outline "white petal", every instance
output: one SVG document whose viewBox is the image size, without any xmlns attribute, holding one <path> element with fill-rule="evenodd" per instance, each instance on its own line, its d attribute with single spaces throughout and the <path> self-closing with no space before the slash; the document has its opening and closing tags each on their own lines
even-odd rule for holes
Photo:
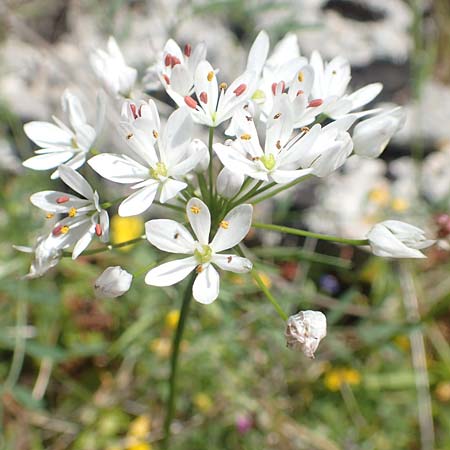
<svg viewBox="0 0 450 450">
<path fill-rule="evenodd" d="M 201 244 L 206 245 L 209 243 L 209 237 L 211 225 L 211 219 L 209 210 L 206 204 L 199 199 L 195 198 L 191 198 L 186 206 L 186 212 L 191 226 L 198 240 Z"/>
<path fill-rule="evenodd" d="M 109 216 L 106 210 L 102 210 L 99 214 L 99 222 L 101 226 L 102 232 L 102 234 L 100 238 L 102 242 L 108 242 L 109 240 Z"/>
<path fill-rule="evenodd" d="M 189 113 L 184 107 L 176 110 L 169 116 L 162 138 L 162 145 L 160 146 L 161 158 L 169 167 L 177 163 L 179 160 L 177 156 L 181 151 L 180 147 L 186 147 L 191 139 L 193 123 Z"/>
<path fill-rule="evenodd" d="M 382 83 L 372 83 L 361 88 L 357 90 L 347 97 L 352 101 L 352 111 L 366 105 L 370 102 L 382 91 L 383 87 Z"/>
<path fill-rule="evenodd" d="M 128 157 L 117 155 L 103 153 L 105 154 L 96 155 L 87 162 L 93 169 L 103 177 L 107 179 L 115 182 L 124 184 L 141 182 L 149 177 L 149 171 L 147 168 Z"/>
<path fill-rule="evenodd" d="M 71 168 L 63 165 L 58 168 L 60 177 L 65 184 L 78 193 L 87 199 L 92 200 L 94 194 L 91 187 L 84 177 Z"/>
<path fill-rule="evenodd" d="M 215 254 L 212 259 L 212 262 L 222 269 L 225 270 L 237 273 L 244 273 L 249 272 L 252 268 L 252 262 L 246 258 L 234 255 L 222 254 Z"/>
<path fill-rule="evenodd" d="M 118 214 L 123 217 L 138 215 L 142 213 L 148 209 L 152 204 L 158 189 L 159 184 L 160 183 L 156 182 L 151 185 L 141 189 L 127 197 L 119 206 L 118 210 Z"/>
<path fill-rule="evenodd" d="M 220 226 L 213 240 L 210 245 L 216 253 L 230 248 L 241 242 L 248 233 L 251 225 L 253 208 L 248 204 L 244 204 L 236 207 L 227 214 L 223 221 L 226 226 L 224 227 Z"/>
<path fill-rule="evenodd" d="M 182 190 L 186 188 L 187 184 L 183 182 L 176 180 L 171 179 L 167 179 L 162 185 L 161 189 L 160 198 L 161 203 L 164 203 L 173 198 Z"/>
<path fill-rule="evenodd" d="M 308 169 L 292 170 L 275 170 L 269 174 L 275 183 L 283 184 L 288 183 L 294 180 L 307 175 L 313 172 L 313 168 L 306 168 Z"/>
<path fill-rule="evenodd" d="M 42 191 L 34 194 L 29 198 L 32 204 L 41 209 L 48 212 L 59 213 L 66 213 L 73 207 L 77 209 L 84 207 L 90 204 L 88 200 L 81 199 L 71 194 L 66 193 L 58 191 Z M 69 200 L 63 203 L 58 203 L 57 199 L 62 197 L 67 197 Z"/>
<path fill-rule="evenodd" d="M 247 70 L 252 70 L 259 74 L 261 72 L 268 55 L 269 49 L 270 44 L 268 35 L 263 29 L 258 35 L 252 45 L 249 52 L 246 66 Z"/>
<path fill-rule="evenodd" d="M 149 285 L 158 286 L 169 286 L 177 283 L 185 278 L 189 273 L 193 271 L 198 264 L 194 257 L 189 257 L 183 259 L 171 261 L 163 264 L 149 271 L 145 278 L 145 283 Z"/>
<path fill-rule="evenodd" d="M 73 250 L 72 255 L 72 259 L 76 259 L 88 246 L 92 240 L 93 236 L 93 234 L 89 231 L 88 231 L 78 240 Z"/>
<path fill-rule="evenodd" d="M 70 122 L 73 128 L 76 130 L 86 124 L 86 117 L 80 101 L 78 98 L 67 89 L 63 93 L 62 99 L 62 103 L 63 111 L 67 113 Z"/>
<path fill-rule="evenodd" d="M 195 243 L 189 231 L 181 224 L 175 221 L 167 219 L 155 219 L 145 223 L 146 236 L 149 242 L 159 249 L 163 251 L 171 253 L 190 254 L 194 252 Z"/>
<path fill-rule="evenodd" d="M 49 169 L 54 168 L 65 162 L 73 156 L 73 152 L 69 151 L 61 151 L 56 153 L 41 154 L 28 159 L 23 162 L 23 166 L 35 170 L 45 170 Z"/>
<path fill-rule="evenodd" d="M 30 122 L 24 125 L 24 132 L 31 140 L 41 147 L 66 146 L 70 146 L 73 135 L 66 130 L 64 130 L 57 126 L 51 123 L 34 121 L 35 122 Z"/>
<path fill-rule="evenodd" d="M 213 266 L 210 264 L 197 275 L 193 287 L 193 296 L 195 300 L 203 304 L 209 304 L 213 302 L 218 297 L 220 284 L 220 278 L 218 273 Z"/>
</svg>

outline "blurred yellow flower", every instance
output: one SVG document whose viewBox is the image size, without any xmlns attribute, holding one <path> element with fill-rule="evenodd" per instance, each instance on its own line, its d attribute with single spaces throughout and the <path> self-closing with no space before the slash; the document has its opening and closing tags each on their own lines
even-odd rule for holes
<svg viewBox="0 0 450 450">
<path fill-rule="evenodd" d="M 439 401 L 444 402 L 449 402 L 450 400 L 450 383 L 448 382 L 440 382 L 437 386 L 435 392 L 437 397 Z"/>
<path fill-rule="evenodd" d="M 388 203 L 390 195 L 388 189 L 385 187 L 381 187 L 375 189 L 370 192 L 369 196 L 369 200 L 374 203 L 376 203 L 380 205 L 385 205 Z"/>
<path fill-rule="evenodd" d="M 328 371 L 325 375 L 324 384 L 327 389 L 334 392 L 340 390 L 343 384 L 354 385 L 359 385 L 361 381 L 361 375 L 357 370 L 349 368 L 336 368 Z"/>
<path fill-rule="evenodd" d="M 151 427 L 151 418 L 145 415 L 141 415 L 134 419 L 130 424 L 128 432 L 129 435 L 138 438 L 145 438 L 150 431 Z"/>
<path fill-rule="evenodd" d="M 150 443 L 144 442 L 139 442 L 137 441 L 128 446 L 127 445 L 126 450 L 152 450 L 152 447 Z"/>
<path fill-rule="evenodd" d="M 171 347 L 171 340 L 168 338 L 164 337 L 160 337 L 155 339 L 150 342 L 150 350 L 154 352 L 158 356 L 161 358 L 166 358 L 170 355 Z"/>
<path fill-rule="evenodd" d="M 211 397 L 210 397 L 205 393 L 202 392 L 195 395 L 193 400 L 194 404 L 200 411 L 204 413 L 208 413 L 212 408 L 213 404 Z"/>
<path fill-rule="evenodd" d="M 392 200 L 391 207 L 394 211 L 398 212 L 402 212 L 406 211 L 409 207 L 409 204 L 405 199 L 401 198 L 396 198 Z"/>
<path fill-rule="evenodd" d="M 116 215 L 111 218 L 111 240 L 113 244 L 117 244 L 131 240 L 137 238 L 142 235 L 143 231 L 143 220 L 139 216 L 127 217 L 121 217 Z M 121 247 L 120 250 L 127 251 L 131 250 L 131 246 L 127 246 L 125 247 Z"/>
<path fill-rule="evenodd" d="M 258 274 L 261 280 L 265 287 L 269 289 L 272 287 L 272 283 L 270 278 L 266 275 L 264 273 L 258 272 Z M 255 280 L 254 282 L 256 284 L 257 284 Z"/>
<path fill-rule="evenodd" d="M 245 281 L 242 276 L 235 274 L 230 274 L 229 277 L 230 282 L 234 285 L 236 285 L 241 286 L 245 284 Z"/>
<path fill-rule="evenodd" d="M 394 342 L 397 347 L 406 352 L 410 350 L 410 342 L 408 337 L 404 335 L 399 335 L 394 338 Z"/>
<path fill-rule="evenodd" d="M 172 310 L 166 315 L 165 322 L 166 327 L 172 330 L 176 328 L 178 324 L 180 314 L 179 310 Z"/>
</svg>

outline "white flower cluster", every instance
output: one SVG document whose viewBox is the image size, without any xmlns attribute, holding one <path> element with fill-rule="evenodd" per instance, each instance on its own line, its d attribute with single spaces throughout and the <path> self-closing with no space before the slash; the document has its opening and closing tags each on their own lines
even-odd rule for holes
<svg viewBox="0 0 450 450">
<path fill-rule="evenodd" d="M 249 272 L 253 266 L 238 247 L 252 226 L 252 201 L 263 193 L 268 198 L 310 176 L 324 177 L 340 168 L 352 153 L 371 158 L 379 156 L 404 119 L 400 107 L 391 110 L 363 109 L 381 92 L 382 84 L 374 83 L 353 92 L 349 91 L 350 65 L 342 56 L 325 63 L 318 52 L 313 52 L 309 59 L 301 55 L 296 37 L 289 33 L 270 53 L 268 34 L 261 30 L 250 50 L 246 66 L 234 81 L 221 80 L 219 69 L 213 67 L 206 58 L 207 53 L 205 44 L 179 46 L 175 41 L 169 40 L 160 54 L 159 62 L 150 68 L 146 77 L 158 80 L 176 106 L 163 126 L 156 102 L 137 89 L 137 71 L 128 66 L 114 38 L 108 40 L 108 53 L 100 49 L 91 55 L 91 64 L 100 81 L 114 100 L 122 99 L 120 122 L 116 124 L 123 138 L 121 153 L 101 152 L 94 146 L 102 128 L 105 103 L 100 95 L 96 125 L 89 124 L 79 100 L 68 91 L 63 94 L 63 108 L 70 126 L 55 117 L 54 123 L 32 122 L 25 125 L 25 133 L 41 148 L 23 165 L 34 170 L 54 169 L 51 179 L 59 178 L 78 195 L 56 191 L 44 191 L 31 195 L 32 203 L 46 212 L 49 218 L 59 215 L 49 235 L 41 237 L 34 250 L 36 257 L 29 276 L 39 276 L 56 264 L 63 251 L 72 248 L 72 259 L 77 258 L 95 238 L 108 244 L 109 221 L 107 209 L 116 202 L 101 202 L 98 194 L 78 171 L 85 163 L 103 178 L 129 187 L 129 194 L 118 201 L 118 212 L 122 217 L 147 213 L 155 203 L 187 214 L 189 228 L 178 222 L 163 218 L 146 222 L 146 236 L 149 242 L 163 252 L 181 254 L 187 257 L 161 264 L 148 272 L 145 278 L 147 284 L 155 286 L 173 285 L 194 271 L 193 296 L 199 303 L 212 303 L 219 296 L 219 269 L 240 273 Z M 418 228 L 389 222 L 376 227 L 368 236 L 375 253 L 384 256 L 417 257 L 418 249 L 429 245 Z M 131 275 L 117 267 L 108 269 L 96 282 L 98 294 L 115 297 L 126 291 L 131 283 Z M 325 332 L 308 331 L 308 327 L 299 334 L 307 336 L 301 345 L 310 357 Z M 196 133 L 195 123 L 209 128 L 209 143 L 205 144 Z M 226 139 L 218 134 L 226 123 Z M 234 247 L 237 253 L 222 253 Z"/>
</svg>

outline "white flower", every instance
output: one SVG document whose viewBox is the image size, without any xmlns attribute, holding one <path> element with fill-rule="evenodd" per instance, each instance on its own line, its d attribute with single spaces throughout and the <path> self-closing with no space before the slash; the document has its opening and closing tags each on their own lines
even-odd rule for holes
<svg viewBox="0 0 450 450">
<path fill-rule="evenodd" d="M 261 147 L 255 125 L 251 116 L 244 110 L 238 111 L 235 117 L 235 121 L 237 138 L 227 146 L 219 143 L 214 145 L 214 149 L 223 165 L 233 172 L 242 174 L 263 181 L 273 181 L 277 183 L 286 183 L 313 172 L 309 167 L 300 169 L 301 161 L 319 136 L 321 127 L 316 124 L 310 131 L 301 134 L 291 139 L 293 128 L 293 120 L 291 108 L 286 103 L 288 99 L 281 97 L 278 112 L 271 117 L 267 124 L 264 151 Z"/>
<path fill-rule="evenodd" d="M 244 181 L 244 175 L 238 172 L 233 171 L 224 166 L 217 177 L 216 183 L 216 187 L 218 194 L 225 198 L 230 199 L 234 197 L 238 193 L 241 188 Z"/>
<path fill-rule="evenodd" d="M 193 155 L 198 155 L 199 160 L 198 164 L 194 167 L 194 171 L 198 172 L 202 172 L 206 171 L 209 165 L 210 159 L 209 151 L 207 146 L 202 140 L 198 139 L 193 139 L 189 145 L 189 153 Z"/>
<path fill-rule="evenodd" d="M 230 119 L 236 110 L 242 106 L 248 100 L 254 89 L 257 79 L 257 75 L 252 71 L 245 72 L 234 81 L 229 87 L 224 83 L 218 84 L 216 77 L 216 72 L 212 67 L 210 63 L 205 60 L 199 63 L 195 73 L 194 86 L 197 102 L 193 97 L 189 96 L 182 97 L 178 95 L 172 97 L 180 107 L 187 107 L 195 122 L 212 127 L 216 127 L 226 120 Z"/>
<path fill-rule="evenodd" d="M 37 278 L 42 276 L 53 267 L 57 265 L 61 257 L 62 253 L 61 249 L 57 247 L 55 238 L 51 235 L 38 237 L 36 244 L 33 248 L 22 246 L 12 246 L 17 250 L 27 253 L 34 253 L 34 258 L 31 264 L 29 273 L 23 278 L 30 279 Z"/>
<path fill-rule="evenodd" d="M 346 92 L 351 78 L 350 71 L 350 65 L 347 59 L 340 56 L 334 58 L 329 62 L 324 64 L 321 56 L 316 50 L 311 54 L 310 63 L 314 71 L 314 82 L 311 93 L 313 98 L 325 101 L 331 99 L 334 101 L 323 111 L 333 118 L 337 118 L 356 110 L 364 106 L 373 100 L 381 91 L 383 87 L 381 83 L 373 83 L 357 90 L 351 94 L 347 95 Z M 366 114 L 370 111 L 366 111 L 358 113 L 359 117 Z"/>
<path fill-rule="evenodd" d="M 308 358 L 314 358 L 314 354 L 317 349 L 320 342 L 326 335 L 326 329 L 327 325 L 325 316 L 322 312 L 309 310 L 307 311 L 302 311 L 294 315 L 289 317 L 286 326 L 285 335 L 287 346 L 296 350 L 301 350 Z"/>
<path fill-rule="evenodd" d="M 90 57 L 91 65 L 96 75 L 103 84 L 106 90 L 111 94 L 115 96 L 121 95 L 125 97 L 129 96 L 136 80 L 137 76 L 137 70 L 127 65 L 115 39 L 110 37 L 107 44 L 107 52 L 98 48 Z"/>
<path fill-rule="evenodd" d="M 372 251 L 375 255 L 384 257 L 405 258 L 425 258 L 425 255 L 419 250 L 429 247 L 435 243 L 435 241 L 426 239 L 424 231 L 417 227 L 400 221 L 392 220 L 388 220 L 375 225 L 370 231 L 367 236 Z"/>
<path fill-rule="evenodd" d="M 94 235 L 98 236 L 102 242 L 107 242 L 109 238 L 109 218 L 107 212 L 100 207 L 98 194 L 80 174 L 71 168 L 63 165 L 59 168 L 61 180 L 68 186 L 84 198 L 80 198 L 71 194 L 58 191 L 42 191 L 34 194 L 29 198 L 33 204 L 43 210 L 48 212 L 50 217 L 54 214 L 67 214 L 67 217 L 56 223 L 52 231 L 52 245 L 59 249 L 63 249 L 75 244 L 72 254 L 73 259 L 77 258 L 86 248 L 90 243 Z"/>
<path fill-rule="evenodd" d="M 353 133 L 354 152 L 358 155 L 373 158 L 379 157 L 388 144 L 393 135 L 403 126 L 406 117 L 404 111 L 400 106 L 389 111 L 385 111 L 362 121 L 355 126 Z"/>
<path fill-rule="evenodd" d="M 155 142 L 157 138 L 157 134 L 160 129 L 160 120 L 158 111 L 155 103 L 152 99 L 148 101 L 140 100 L 136 102 L 129 100 L 125 100 L 122 106 L 121 115 L 122 122 L 140 129 L 146 132 L 151 132 L 151 136 Z"/>
<path fill-rule="evenodd" d="M 169 117 L 163 134 L 159 129 L 145 130 L 132 126 L 126 126 L 126 140 L 134 154 L 134 158 L 124 155 L 110 154 L 104 153 L 91 158 L 88 163 L 95 171 L 108 180 L 124 184 L 131 184 L 135 192 L 122 201 L 118 210 L 120 216 L 131 216 L 140 214 L 150 208 L 158 192 L 160 202 L 164 203 L 173 198 L 188 185 L 184 182 L 176 179 L 189 173 L 199 162 L 203 155 L 190 152 L 189 145 L 191 137 L 192 122 L 188 113 L 183 109 L 178 109 Z M 156 150 L 155 141 L 158 145 Z"/>
<path fill-rule="evenodd" d="M 62 107 L 68 118 L 71 128 L 67 126 L 57 118 L 53 117 L 55 123 L 33 121 L 24 125 L 24 133 L 42 149 L 35 151 L 36 155 L 23 162 L 23 166 L 36 170 L 48 170 L 64 164 L 74 169 L 78 169 L 85 163 L 87 154 L 91 148 L 103 124 L 104 108 L 103 96 L 98 96 L 97 121 L 95 129 L 87 123 L 84 111 L 78 98 L 66 90 L 62 97 Z M 58 178 L 58 169 L 51 176 L 52 180 Z"/>
<path fill-rule="evenodd" d="M 212 303 L 217 297 L 219 293 L 219 275 L 213 264 L 224 270 L 240 273 L 249 272 L 252 268 L 252 263 L 248 259 L 230 254 L 219 253 L 235 246 L 241 242 L 248 232 L 251 225 L 252 215 L 252 206 L 247 204 L 240 205 L 231 210 L 220 223 L 217 231 L 211 242 L 209 240 L 211 224 L 211 217 L 207 206 L 200 200 L 192 197 L 187 204 L 186 211 L 189 222 L 197 240 L 193 238 L 190 232 L 182 225 L 172 220 L 160 219 L 152 220 L 146 223 L 146 234 L 148 241 L 162 251 L 190 255 L 189 257 L 165 263 L 149 271 L 146 276 L 145 281 L 148 285 L 161 286 L 167 286 L 172 285 L 182 280 L 190 273 L 195 270 L 197 274 L 193 287 L 193 296 L 196 301 L 206 304 Z"/>
<path fill-rule="evenodd" d="M 163 52 L 159 61 L 153 66 L 148 69 L 144 81 L 151 83 L 155 78 L 159 80 L 166 90 L 168 94 L 176 101 L 192 94 L 193 90 L 195 72 L 199 63 L 205 59 L 207 50 L 205 43 L 200 43 L 193 49 L 190 44 L 186 44 L 182 51 L 179 46 L 173 39 L 169 39 L 165 45 Z M 150 84 L 151 89 L 155 87 L 155 84 Z"/>
<path fill-rule="evenodd" d="M 94 287 L 96 293 L 99 297 L 114 298 L 121 296 L 129 290 L 132 282 L 133 276 L 119 266 L 115 266 L 109 267 L 96 279 Z"/>
</svg>

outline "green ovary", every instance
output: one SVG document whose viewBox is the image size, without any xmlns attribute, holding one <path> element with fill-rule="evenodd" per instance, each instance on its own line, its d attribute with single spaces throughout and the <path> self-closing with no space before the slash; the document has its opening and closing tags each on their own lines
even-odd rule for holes
<svg viewBox="0 0 450 450">
<path fill-rule="evenodd" d="M 273 154 L 267 154 L 269 155 L 264 155 L 264 156 L 260 158 L 260 160 L 263 164 L 266 169 L 270 171 L 270 170 L 274 169 L 276 162 L 275 158 Z"/>
<path fill-rule="evenodd" d="M 209 245 L 203 245 L 201 246 L 201 250 L 197 249 L 194 251 L 194 255 L 197 260 L 199 264 L 203 264 L 207 263 L 211 260 L 213 251 Z"/>
<path fill-rule="evenodd" d="M 158 179 L 162 177 L 167 177 L 168 172 L 165 164 L 161 162 L 158 162 L 155 167 L 151 168 L 149 172 L 150 172 L 150 176 L 155 179 Z"/>
</svg>

